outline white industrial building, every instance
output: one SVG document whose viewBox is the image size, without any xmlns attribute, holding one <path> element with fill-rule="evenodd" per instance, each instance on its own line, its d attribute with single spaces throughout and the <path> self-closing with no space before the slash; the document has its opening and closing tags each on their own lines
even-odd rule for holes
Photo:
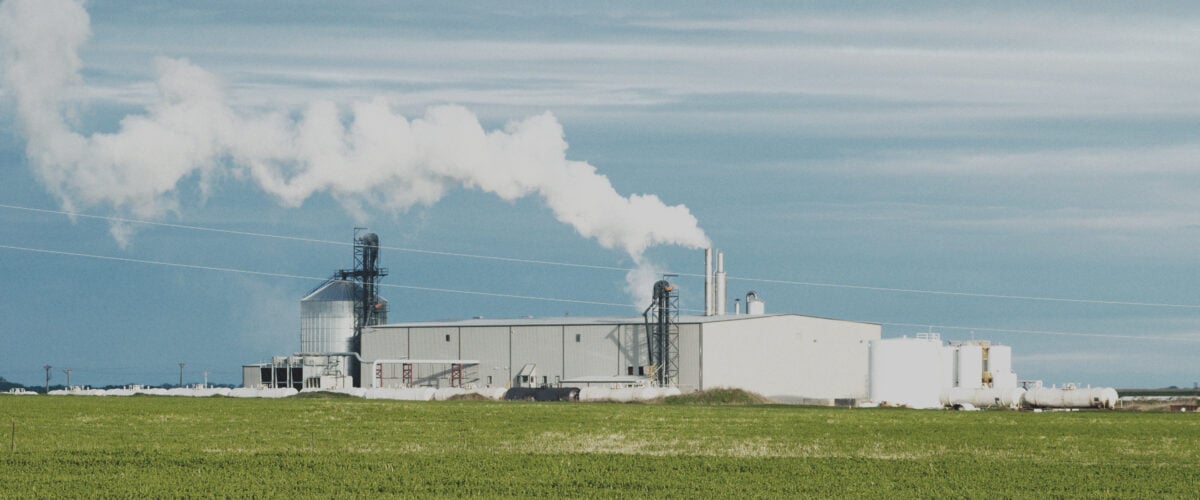
<svg viewBox="0 0 1200 500">
<path fill-rule="evenodd" d="M 541 319 L 495 320 L 484 319 L 381 325 L 365 329 L 361 339 L 364 387 L 449 387 L 460 383 L 478 386 L 544 386 L 646 383 L 655 368 L 648 362 L 647 327 L 643 318 L 549 318 Z M 684 392 L 720 387 L 734 387 L 756 392 L 779 401 L 865 400 L 868 395 L 868 346 L 882 334 L 880 325 L 788 314 L 764 315 L 683 316 L 678 319 L 678 369 L 674 385 Z"/>
<path fill-rule="evenodd" d="M 1117 397 L 1113 389 L 1020 387 L 1012 367 L 1012 348 L 984 341 L 943 342 L 937 334 L 922 334 L 914 338 L 882 339 L 878 324 L 787 314 L 766 314 L 764 303 L 753 290 L 745 295 L 745 303 L 735 299 L 734 314 L 729 315 L 723 254 L 705 251 L 704 315 L 679 315 L 677 289 L 664 279 L 654 285 L 654 300 L 641 317 L 485 319 L 387 324 L 387 301 L 375 294 L 375 280 L 388 272 L 377 266 L 378 237 L 369 233 L 355 240 L 355 268 L 339 272 L 301 300 L 301 352 L 243 367 L 243 386 L 293 390 L 320 389 L 395 391 L 402 391 L 481 390 L 490 394 L 538 388 L 614 390 L 653 388 L 687 392 L 716 388 L 740 388 L 782 402 L 852 405 L 870 402 L 915 408 L 1057 406 L 1113 407 Z"/>
</svg>

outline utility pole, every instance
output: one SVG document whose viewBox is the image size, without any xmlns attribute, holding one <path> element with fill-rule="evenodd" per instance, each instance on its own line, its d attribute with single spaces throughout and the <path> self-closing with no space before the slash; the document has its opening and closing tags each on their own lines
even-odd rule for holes
<svg viewBox="0 0 1200 500">
<path fill-rule="evenodd" d="M 71 385 L 70 379 L 71 375 L 72 369 L 70 368 L 66 368 L 62 370 L 66 375 L 66 386 L 69 391 L 71 387 Z"/>
<path fill-rule="evenodd" d="M 48 365 L 43 365 L 46 373 L 45 392 L 47 395 L 49 391 L 49 385 L 51 373 L 52 366 L 47 364 Z"/>
<path fill-rule="evenodd" d="M 180 362 L 178 363 L 180 371 L 179 378 L 179 383 L 178 387 L 182 388 L 183 386 L 183 371 L 185 366 L 185 362 Z"/>
<path fill-rule="evenodd" d="M 209 371 L 206 370 L 202 372 L 204 379 L 204 384 L 203 388 L 207 389 L 208 387 L 208 381 Z"/>
</svg>

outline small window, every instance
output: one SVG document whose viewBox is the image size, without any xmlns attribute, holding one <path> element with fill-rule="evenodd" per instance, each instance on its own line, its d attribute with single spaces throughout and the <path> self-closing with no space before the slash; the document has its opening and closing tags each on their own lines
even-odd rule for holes
<svg viewBox="0 0 1200 500">
<path fill-rule="evenodd" d="M 639 366 L 638 369 L 638 375 L 644 376 L 645 374 L 645 366 Z"/>
<path fill-rule="evenodd" d="M 633 367 L 631 366 L 627 366 L 627 375 L 633 375 Z"/>
<path fill-rule="evenodd" d="M 488 377 L 487 375 L 487 385 L 490 386 L 493 384 L 493 377 L 489 375 Z"/>
<path fill-rule="evenodd" d="M 543 386 L 548 385 L 548 376 L 543 376 L 542 379 L 542 384 Z"/>
<path fill-rule="evenodd" d="M 581 342 L 581 334 L 576 334 L 575 336 L 575 340 L 577 343 Z"/>
<path fill-rule="evenodd" d="M 445 340 L 446 342 L 450 342 L 451 340 L 451 336 L 450 334 L 446 334 L 445 336 Z"/>
</svg>

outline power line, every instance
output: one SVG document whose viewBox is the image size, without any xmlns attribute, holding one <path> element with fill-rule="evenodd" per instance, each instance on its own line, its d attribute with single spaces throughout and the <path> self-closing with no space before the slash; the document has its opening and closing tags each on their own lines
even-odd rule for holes
<svg viewBox="0 0 1200 500">
<path fill-rule="evenodd" d="M 46 254 L 160 266 L 261 276 L 327 282 L 328 278 L 246 270 L 231 268 L 185 264 L 151 260 L 109 256 L 7 245 L 0 244 L 0 249 L 4 249 Z M 1009 329 L 894 322 L 874 322 L 882 325 L 955 330 L 971 330 L 1007 333 L 1105 338 L 1132 340 L 1155 340 L 1185 342 L 1200 342 L 1200 338 L 1149 336 L 1123 335 L 1022 329 Z M 613 307 L 634 308 L 631 304 L 534 296 L 514 294 L 392 284 L 380 284 L 377 286 L 411 290 L 444 293 L 452 293 L 503 298 Z M 683 311 L 700 312 L 700 309 L 685 309 Z"/>
<path fill-rule="evenodd" d="M 1154 340 L 1184 342 L 1200 342 L 1200 336 L 1186 337 L 1142 336 L 1137 335 L 1070 332 L 1046 330 L 1014 329 L 1009 329 L 982 327 L 974 327 L 909 323 L 880 322 L 884 325 L 950 330 L 985 331 L 989 332 L 1023 334 L 1101 338 L 1106 338 L 1128 340 Z"/>
<path fill-rule="evenodd" d="M 994 299 L 1034 301 L 1127 306 L 1164 308 L 1200 309 L 1200 304 L 1187 304 L 1146 302 L 1054 297 L 963 292 L 884 287 L 784 280 L 752 278 L 740 278 L 728 277 L 726 279 L 777 284 L 862 290 L 883 292 L 919 294 Z"/>
<path fill-rule="evenodd" d="M 122 223 L 144 225 L 209 232 L 213 233 L 265 238 L 299 242 L 339 246 L 354 246 L 346 241 L 337 241 L 254 232 L 223 229 L 191 225 L 169 223 L 117 217 L 93 215 L 67 211 L 55 210 L 0 204 L 0 208 L 52 214 Z M 485 255 L 380 245 L 380 249 L 423 254 L 529 264 L 627 272 L 633 268 L 564 262 L 510 257 Z"/>
<path fill-rule="evenodd" d="M 732 276 L 727 276 L 727 280 L 773 284 L 895 293 L 1022 301 L 1027 301 L 1181 309 L 1200 309 L 1200 304 L 1188 304 L 1077 298 L 953 291 L 806 281 Z M 341 246 L 351 246 L 346 242 L 242 231 L 106 216 L 93 215 L 74 212 L 0 204 L 1 208 L 117 222 L 210 232 L 215 233 Z M 633 268 L 533 259 L 398 247 L 381 245 L 380 249 L 431 255 L 517 263 L 624 272 L 635 270 Z M 680 272 L 670 272 L 679 276 L 694 278 L 704 278 L 703 274 Z"/>
<path fill-rule="evenodd" d="M 120 262 L 163 266 L 187 269 L 211 271 L 258 276 L 325 282 L 328 278 L 220 267 L 177 263 L 143 259 L 139 259 L 35 248 L 0 244 L 0 249 L 4 249 L 37 253 L 95 259 Z M 453 293 L 503 298 L 546 301 L 563 303 L 630 308 L 635 307 L 631 304 L 624 304 L 608 302 L 533 296 L 500 293 L 394 284 L 377 284 L 377 286 L 390 288 L 447 293 Z"/>
</svg>

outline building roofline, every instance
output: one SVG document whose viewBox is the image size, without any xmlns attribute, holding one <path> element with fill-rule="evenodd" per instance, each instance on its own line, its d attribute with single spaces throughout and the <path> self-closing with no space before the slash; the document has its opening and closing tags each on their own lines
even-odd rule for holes
<svg viewBox="0 0 1200 500">
<path fill-rule="evenodd" d="M 645 324 L 645 319 L 639 316 L 625 317 L 569 317 L 521 318 L 475 318 L 471 319 L 389 323 L 389 324 L 371 326 L 376 329 L 407 328 L 494 327 L 535 326 L 552 326 L 567 325 L 572 326 Z M 797 317 L 881 326 L 877 323 L 786 313 L 781 314 L 704 316 L 694 315 L 680 315 L 677 324 L 701 324 L 753 320 L 766 318 Z"/>
</svg>

